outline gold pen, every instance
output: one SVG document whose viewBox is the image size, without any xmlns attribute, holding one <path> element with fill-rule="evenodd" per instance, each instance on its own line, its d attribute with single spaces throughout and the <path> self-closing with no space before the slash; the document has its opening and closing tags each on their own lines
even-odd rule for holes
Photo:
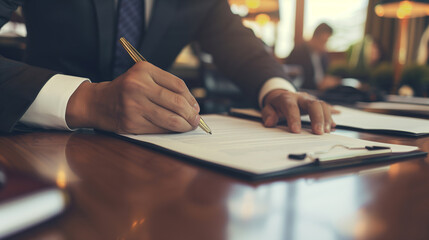
<svg viewBox="0 0 429 240">
<path fill-rule="evenodd" d="M 121 44 L 125 49 L 131 57 L 135 62 L 144 61 L 148 62 L 124 37 L 121 37 L 120 40 L 119 40 Z M 205 122 L 202 117 L 200 117 L 199 126 L 201 128 L 207 133 L 212 134 L 212 132 L 208 125 Z"/>
</svg>

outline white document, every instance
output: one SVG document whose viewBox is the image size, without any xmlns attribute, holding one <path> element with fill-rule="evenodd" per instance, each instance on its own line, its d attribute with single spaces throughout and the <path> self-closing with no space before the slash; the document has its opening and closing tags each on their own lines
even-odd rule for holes
<svg viewBox="0 0 429 240">
<path fill-rule="evenodd" d="M 357 107 L 365 109 L 374 110 L 385 110 L 392 111 L 400 113 L 404 113 L 415 114 L 425 115 L 429 116 L 429 105 L 413 104 L 402 103 L 388 102 L 376 102 L 366 103 L 362 102 L 357 104 Z"/>
<path fill-rule="evenodd" d="M 332 134 L 316 135 L 310 133 L 303 129 L 302 133 L 296 134 L 288 132 L 286 127 L 266 128 L 259 122 L 227 116 L 217 115 L 204 115 L 204 119 L 212 130 L 213 135 L 208 134 L 199 128 L 193 131 L 185 133 L 137 135 L 121 135 L 132 139 L 153 144 L 194 158 L 256 174 L 262 174 L 284 170 L 312 163 L 312 159 L 307 159 L 299 161 L 287 158 L 289 154 L 294 154 L 316 152 L 327 152 L 323 155 L 345 156 L 352 151 L 358 151 L 367 152 L 367 150 L 348 150 L 342 147 L 331 148 L 336 145 L 340 145 L 348 147 L 383 146 L 391 147 L 392 152 L 396 153 L 416 150 L 419 148 L 407 146 L 386 144 L 361 140 Z"/>
<path fill-rule="evenodd" d="M 366 112 L 361 110 L 357 110 L 340 106 L 333 106 L 342 113 L 331 115 L 337 126 L 353 127 L 352 128 L 367 130 L 392 131 L 409 134 L 418 135 L 422 135 L 429 134 L 429 120 L 415 118 L 390 115 Z M 261 115 L 259 111 L 252 109 L 231 109 L 231 112 L 249 116 L 261 118 Z M 310 122 L 309 115 L 301 116 L 302 122 Z"/>
<path fill-rule="evenodd" d="M 399 131 L 406 132 L 418 135 L 423 134 L 429 134 L 429 120 L 407 117 L 389 115 L 376 113 L 372 113 L 359 110 L 356 110 L 340 106 L 334 106 L 342 113 L 333 115 L 333 119 L 337 125 L 358 128 L 366 130 L 376 130 Z M 309 117 L 307 116 L 301 119 L 309 121 Z"/>
</svg>

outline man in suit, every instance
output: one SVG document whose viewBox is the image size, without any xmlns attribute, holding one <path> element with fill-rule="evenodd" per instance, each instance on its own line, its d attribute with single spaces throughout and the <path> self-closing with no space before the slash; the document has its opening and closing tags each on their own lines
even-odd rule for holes
<svg viewBox="0 0 429 240">
<path fill-rule="evenodd" d="M 197 41 L 205 51 L 213 55 L 215 63 L 225 74 L 236 82 L 247 95 L 262 107 L 264 125 L 270 127 L 275 126 L 280 118 L 286 118 L 292 132 L 300 132 L 300 113 L 309 113 L 312 120 L 312 129 L 317 134 L 327 133 L 334 124 L 331 117 L 331 107 L 309 95 L 295 92 L 293 86 L 286 80 L 281 66 L 264 49 L 262 44 L 251 31 L 243 27 L 240 18 L 232 14 L 226 0 L 36 0 L 0 0 L 0 27 L 4 24 L 18 6 L 22 5 L 27 27 L 26 63 L 16 62 L 0 57 L 0 131 L 7 132 L 12 130 L 18 121 L 25 124 L 45 128 L 70 129 L 79 128 L 94 128 L 121 133 L 157 133 L 173 131 L 182 132 L 197 128 L 199 120 L 199 106 L 182 80 L 166 72 L 182 48 L 190 42 Z M 131 58 L 127 65 L 121 57 L 127 54 L 116 44 L 121 32 L 128 38 L 127 31 L 141 34 L 131 43 L 150 61 L 132 65 Z M 138 19 L 140 22 L 126 23 Z"/>
<path fill-rule="evenodd" d="M 333 33 L 333 29 L 329 25 L 325 23 L 320 23 L 316 28 L 310 41 L 299 44 L 294 48 L 290 54 L 285 60 L 285 64 L 297 65 L 301 66 L 303 71 L 303 82 L 301 88 L 308 89 L 318 89 L 319 86 L 323 81 L 329 64 L 328 59 L 326 52 L 326 44 L 329 39 Z"/>
</svg>

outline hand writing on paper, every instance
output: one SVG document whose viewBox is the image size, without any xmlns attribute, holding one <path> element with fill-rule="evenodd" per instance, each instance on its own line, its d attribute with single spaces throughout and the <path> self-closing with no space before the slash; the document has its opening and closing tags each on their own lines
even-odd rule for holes
<svg viewBox="0 0 429 240">
<path fill-rule="evenodd" d="M 313 133 L 318 134 L 329 133 L 334 126 L 335 128 L 335 123 L 330 114 L 338 112 L 328 104 L 306 93 L 299 92 L 295 93 L 286 90 L 276 89 L 267 94 L 264 99 L 264 106 L 262 110 L 262 114 L 264 125 L 267 127 L 275 127 L 280 119 L 286 118 L 290 131 L 294 133 L 299 133 L 301 130 L 301 114 L 309 114 Z"/>
<path fill-rule="evenodd" d="M 67 106 L 66 121 L 71 128 L 79 128 L 86 127 L 100 129 L 120 133 L 142 134 L 147 133 L 183 132 L 195 129 L 199 123 L 199 107 L 197 102 L 191 94 L 183 81 L 171 74 L 162 70 L 147 62 L 138 62 L 126 72 L 111 82 L 92 83 L 84 82 L 72 95 Z"/>
</svg>

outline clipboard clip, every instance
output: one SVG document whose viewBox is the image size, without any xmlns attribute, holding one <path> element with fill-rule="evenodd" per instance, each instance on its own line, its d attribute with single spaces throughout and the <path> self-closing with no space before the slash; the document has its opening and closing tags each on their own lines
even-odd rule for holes
<svg viewBox="0 0 429 240">
<path fill-rule="evenodd" d="M 390 147 L 384 146 L 375 146 L 355 147 L 349 147 L 344 145 L 338 144 L 333 146 L 329 149 L 324 151 L 311 152 L 307 153 L 293 154 L 289 154 L 288 157 L 289 159 L 301 161 L 307 158 L 307 157 L 311 159 L 311 160 L 315 160 L 317 157 L 317 155 L 323 154 L 328 152 L 335 148 L 340 147 L 344 148 L 348 150 L 365 150 L 365 149 L 369 151 L 384 150 L 391 149 Z"/>
</svg>

